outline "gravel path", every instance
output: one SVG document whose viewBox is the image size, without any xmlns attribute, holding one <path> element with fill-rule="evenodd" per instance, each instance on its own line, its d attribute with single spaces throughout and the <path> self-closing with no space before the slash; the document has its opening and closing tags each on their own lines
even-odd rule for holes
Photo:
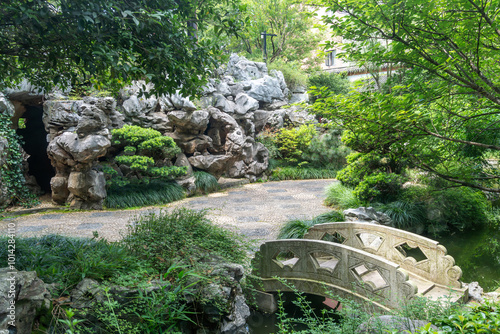
<svg viewBox="0 0 500 334">
<path fill-rule="evenodd" d="M 180 207 L 184 207 L 192 209 L 210 209 L 208 216 L 214 223 L 233 230 L 246 236 L 250 239 L 269 240 L 275 239 L 281 226 L 290 219 L 308 219 L 330 210 L 322 204 L 324 197 L 324 188 L 334 180 L 302 180 L 247 184 L 243 186 L 204 196 L 189 198 L 163 206 L 150 207 L 134 210 L 71 212 L 36 214 L 0 220 L 0 234 L 7 234 L 7 225 L 15 222 L 18 237 L 38 236 L 46 234 L 57 234 L 80 237 L 91 237 L 94 231 L 98 232 L 100 236 L 112 241 L 120 239 L 131 219 L 142 214 Z"/>
</svg>

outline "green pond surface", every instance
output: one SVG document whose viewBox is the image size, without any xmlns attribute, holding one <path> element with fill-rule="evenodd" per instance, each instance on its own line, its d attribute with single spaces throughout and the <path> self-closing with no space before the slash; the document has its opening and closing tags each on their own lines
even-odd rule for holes
<svg viewBox="0 0 500 334">
<path fill-rule="evenodd" d="M 485 229 L 479 230 L 475 230 L 464 232 L 452 232 L 439 236 L 429 237 L 438 241 L 447 248 L 449 254 L 455 259 L 455 263 L 462 269 L 463 274 L 461 280 L 462 282 L 469 283 L 476 280 L 485 292 L 493 291 L 500 286 L 500 230 Z"/>
</svg>

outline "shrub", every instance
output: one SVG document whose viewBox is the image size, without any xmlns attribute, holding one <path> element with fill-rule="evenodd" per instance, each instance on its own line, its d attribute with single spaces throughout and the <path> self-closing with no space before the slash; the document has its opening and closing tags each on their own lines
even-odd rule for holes
<svg viewBox="0 0 500 334">
<path fill-rule="evenodd" d="M 346 162 L 346 157 L 350 152 L 349 148 L 342 144 L 340 137 L 341 131 L 337 129 L 329 129 L 326 133 L 319 135 L 314 135 L 309 144 L 304 150 L 301 159 L 308 162 L 315 167 L 326 167 L 338 170 L 344 166 Z"/>
<path fill-rule="evenodd" d="M 327 197 L 325 200 L 325 204 L 329 206 L 335 206 L 343 210 L 351 208 L 357 208 L 365 204 L 357 198 L 353 193 L 353 189 L 343 185 L 339 182 L 335 182 L 326 188 L 326 193 Z"/>
<path fill-rule="evenodd" d="M 469 228 L 473 228 L 480 224 L 488 221 L 487 212 L 489 208 L 489 204 L 483 193 L 469 188 L 462 187 L 460 188 L 453 188 L 437 191 L 432 193 L 432 197 L 427 200 L 427 217 L 432 223 L 451 226 L 459 230 L 464 230 Z"/>
<path fill-rule="evenodd" d="M 349 80 L 340 74 L 334 73 L 330 73 L 322 71 L 316 74 L 309 76 L 308 81 L 308 86 L 312 88 L 313 90 L 325 87 L 327 88 L 329 93 L 338 94 L 345 94 L 349 92 L 350 84 Z M 321 97 L 321 96 L 318 92 L 314 93 L 309 91 L 312 102 Z"/>
<path fill-rule="evenodd" d="M 482 223 L 487 223 L 492 216 L 488 213 L 491 209 L 490 204 L 483 193 L 470 188 L 465 187 L 440 189 L 432 186 L 420 186 L 407 187 L 401 194 L 400 199 L 407 202 L 417 203 L 422 209 L 425 222 L 429 225 L 433 225 L 439 229 L 443 227 L 452 227 L 459 230 L 463 230 L 476 227 Z"/>
<path fill-rule="evenodd" d="M 410 202 L 403 200 L 400 200 L 392 202 L 386 204 L 382 204 L 376 207 L 377 210 L 382 212 L 386 214 L 391 218 L 393 226 L 397 228 L 403 229 L 407 229 L 415 227 L 424 224 L 426 220 L 425 213 L 425 206 L 421 203 Z"/>
<path fill-rule="evenodd" d="M 269 158 L 272 159 L 277 159 L 281 158 L 281 156 L 278 145 L 276 141 L 276 139 L 277 131 L 275 131 L 268 129 L 264 129 L 263 131 L 259 133 L 256 137 L 256 141 L 261 143 L 268 149 L 269 153 Z"/>
<path fill-rule="evenodd" d="M 374 153 L 367 154 L 363 154 L 358 152 L 355 152 L 348 155 L 346 159 L 348 165 L 343 169 L 339 171 L 337 175 L 337 179 L 343 183 L 341 184 L 351 187 L 355 187 L 364 179 L 365 175 L 368 175 L 374 172 L 379 172 L 383 171 L 384 161 L 382 161 L 382 157 Z"/>
<path fill-rule="evenodd" d="M 435 331 L 428 326 L 418 332 L 420 333 L 427 334 L 450 333 L 462 333 L 466 334 L 483 333 L 498 333 L 498 329 L 500 328 L 500 303 L 485 302 L 484 304 L 474 304 L 465 306 L 461 308 L 454 309 L 452 313 L 445 317 L 438 317 L 431 322 L 439 328 L 439 331 Z"/>
<path fill-rule="evenodd" d="M 287 86 L 290 90 L 298 86 L 307 86 L 307 76 L 301 68 L 301 64 L 297 62 L 286 62 L 281 60 L 277 60 L 268 65 L 269 72 L 274 69 L 282 72 Z"/>
<path fill-rule="evenodd" d="M 396 199 L 401 191 L 404 178 L 403 176 L 395 174 L 381 173 L 376 173 L 365 177 L 356 187 L 354 191 L 355 196 L 362 201 L 367 202 L 371 202 L 375 200 L 379 201 L 386 202 Z"/>
<path fill-rule="evenodd" d="M 123 242 L 136 256 L 147 261 L 158 271 L 164 271 L 173 263 L 185 264 L 190 265 L 221 259 L 229 262 L 242 263 L 246 258 L 246 252 L 244 247 L 237 247 L 244 245 L 242 237 L 226 229 L 213 225 L 206 217 L 206 211 L 196 211 L 183 208 L 177 209 L 170 213 L 164 212 L 142 216 L 134 220 L 128 227 L 127 233 L 124 237 Z"/>
<path fill-rule="evenodd" d="M 317 133 L 313 124 L 308 125 L 302 125 L 297 128 L 289 128 L 291 129 L 284 128 L 280 129 L 280 130 L 276 136 L 276 142 L 281 156 L 287 161 L 293 163 L 297 163 L 301 158 L 303 151 L 307 149 L 310 144 L 312 139 Z"/>
<path fill-rule="evenodd" d="M 170 161 L 177 154 L 181 152 L 171 137 L 163 136 L 157 130 L 142 128 L 138 126 L 125 125 L 120 129 L 114 129 L 111 131 L 112 135 L 112 143 L 117 149 L 122 150 L 124 155 L 115 156 L 114 160 L 117 164 L 127 166 L 129 170 L 124 176 L 118 176 L 116 172 L 107 173 L 107 187 L 122 186 L 132 183 L 143 183 L 147 184 L 152 180 L 168 181 L 179 177 L 185 175 L 187 171 L 187 167 L 182 167 L 172 166 Z M 102 170 L 105 172 L 110 172 L 110 168 Z"/>
<path fill-rule="evenodd" d="M 212 175 L 206 172 L 200 171 L 195 171 L 194 173 L 195 179 L 195 183 L 197 190 L 201 191 L 203 193 L 208 193 L 216 191 L 220 189 L 220 187 L 216 178 Z"/>
</svg>

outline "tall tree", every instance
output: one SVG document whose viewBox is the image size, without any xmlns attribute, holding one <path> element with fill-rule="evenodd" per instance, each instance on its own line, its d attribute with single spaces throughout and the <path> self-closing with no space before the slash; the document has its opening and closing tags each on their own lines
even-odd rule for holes
<svg viewBox="0 0 500 334">
<path fill-rule="evenodd" d="M 24 78 L 47 89 L 57 84 L 64 85 L 75 84 L 93 78 L 102 83 L 124 84 L 131 80 L 144 79 L 154 84 L 157 93 L 170 92 L 181 87 L 183 93 L 193 93 L 199 90 L 208 69 L 213 68 L 220 50 L 212 40 L 197 40 L 197 31 L 203 31 L 209 25 L 216 26 L 218 33 L 235 33 L 238 29 L 238 5 L 237 0 L 137 0 L 3 0 L 0 9 L 0 87 L 14 84 Z"/>
<path fill-rule="evenodd" d="M 231 48 L 237 51 L 245 51 L 251 55 L 256 55 L 260 57 L 262 55 L 263 41 L 260 33 L 265 31 L 270 34 L 275 34 L 275 37 L 267 37 L 268 55 L 269 63 L 279 59 L 284 59 L 288 61 L 301 60 L 310 56 L 309 53 L 317 47 L 321 37 L 317 29 L 315 29 L 314 15 L 314 11 L 311 7 L 307 6 L 305 1 L 287 0 L 242 0 L 246 7 L 247 26 L 240 35 L 238 40 L 233 40 Z"/>
<path fill-rule="evenodd" d="M 389 65 L 400 70 L 395 72 L 401 80 L 397 83 L 390 77 L 387 90 L 375 91 L 369 90 L 352 92 L 346 96 L 331 96 L 317 101 L 315 108 L 348 129 L 345 139 L 352 148 L 361 152 L 377 152 L 396 159 L 405 159 L 411 164 L 456 184 L 499 193 L 500 169 L 487 162 L 487 158 L 500 157 L 500 0 L 449 0 L 437 1 L 415 0 L 324 0 L 323 4 L 329 7 L 330 11 L 344 14 L 329 17 L 328 21 L 335 34 L 344 37 L 343 48 L 348 59 L 362 64 Z"/>
</svg>

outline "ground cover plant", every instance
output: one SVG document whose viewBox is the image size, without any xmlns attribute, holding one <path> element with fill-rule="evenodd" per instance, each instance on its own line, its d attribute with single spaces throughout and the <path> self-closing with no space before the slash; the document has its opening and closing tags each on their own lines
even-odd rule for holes
<svg viewBox="0 0 500 334">
<path fill-rule="evenodd" d="M 138 217 L 132 221 L 122 241 L 109 242 L 96 236 L 90 239 L 50 235 L 39 237 L 16 239 L 16 270 L 37 271 L 38 276 L 47 283 L 55 283 L 52 299 L 62 301 L 63 306 L 56 302 L 52 316 L 39 325 L 52 333 L 67 333 L 73 327 L 73 333 L 168 333 L 177 331 L 182 321 L 196 325 L 197 303 L 207 303 L 196 291 L 206 285 L 218 282 L 218 278 L 207 279 L 207 275 L 217 263 L 246 263 L 248 246 L 242 238 L 227 230 L 213 225 L 206 217 L 206 211 L 196 211 L 184 209 Z M 66 306 L 69 292 L 84 278 L 91 278 L 100 282 L 99 293 L 103 298 L 93 300 L 91 306 L 83 310 L 72 311 Z M 116 296 L 110 292 L 118 286 L 132 288 L 130 298 L 115 300 Z M 2 237 L 0 241 L 0 267 L 6 267 L 8 238 Z M 160 289 L 151 290 L 151 281 L 156 281 Z M 188 305 L 186 298 L 196 302 Z"/>
<path fill-rule="evenodd" d="M 107 208 L 121 209 L 144 206 L 153 205 L 165 204 L 185 198 L 185 191 L 183 187 L 174 182 L 169 182 L 153 181 L 148 184 L 130 184 L 120 187 L 115 186 L 108 189 L 107 196 L 104 203 Z"/>
<path fill-rule="evenodd" d="M 202 193 L 204 194 L 216 191 L 220 189 L 220 187 L 216 178 L 212 175 L 206 172 L 202 171 L 195 171 L 194 173 L 196 189 Z"/>
</svg>

